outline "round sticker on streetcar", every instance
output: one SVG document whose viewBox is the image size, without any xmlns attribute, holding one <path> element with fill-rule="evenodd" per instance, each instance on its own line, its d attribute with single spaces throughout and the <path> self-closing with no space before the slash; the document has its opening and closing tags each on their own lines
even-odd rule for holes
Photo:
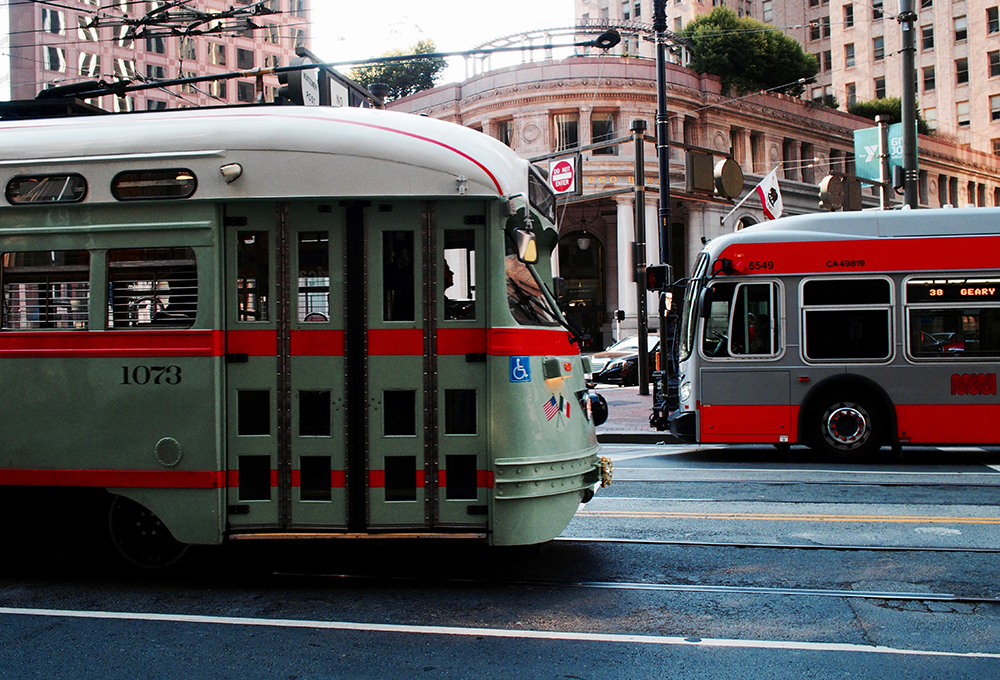
<svg viewBox="0 0 1000 680">
<path fill-rule="evenodd" d="M 552 189 L 555 194 L 565 194 L 574 192 L 576 187 L 576 169 L 574 163 L 570 160 L 563 159 L 550 162 L 549 173 L 549 183 Z"/>
</svg>

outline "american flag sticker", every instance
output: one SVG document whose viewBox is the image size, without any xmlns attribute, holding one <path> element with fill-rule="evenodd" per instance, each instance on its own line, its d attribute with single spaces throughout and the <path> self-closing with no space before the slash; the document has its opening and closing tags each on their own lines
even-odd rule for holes
<svg viewBox="0 0 1000 680">
<path fill-rule="evenodd" d="M 543 409 L 547 420 L 551 420 L 556 415 L 560 412 L 559 405 L 554 395 L 548 401 L 543 404 Z"/>
</svg>

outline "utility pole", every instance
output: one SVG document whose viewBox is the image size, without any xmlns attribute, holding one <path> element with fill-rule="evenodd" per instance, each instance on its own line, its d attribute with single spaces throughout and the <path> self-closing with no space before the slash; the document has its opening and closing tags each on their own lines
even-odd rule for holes
<svg viewBox="0 0 1000 680">
<path fill-rule="evenodd" d="M 644 150 L 646 121 L 639 119 L 633 121 L 631 129 L 633 133 L 635 147 L 634 158 L 635 191 L 634 204 L 634 218 L 635 240 L 633 244 L 633 274 L 636 285 L 637 302 L 638 342 L 638 386 L 640 395 L 649 395 L 649 362 L 647 341 L 648 329 L 648 320 L 646 299 L 647 295 L 645 284 L 645 252 L 646 248 L 645 237 L 645 171 Z"/>
<path fill-rule="evenodd" d="M 667 106 L 665 66 L 666 62 L 667 36 L 666 0 L 653 0 L 653 24 L 656 48 L 657 102 L 656 127 L 659 182 L 659 207 L 658 211 L 659 225 L 660 261 L 664 264 L 670 264 L 671 247 L 670 238 L 670 225 L 671 213 L 670 202 L 669 147 L 670 139 Z M 661 328 L 661 342 L 663 337 Z"/>
<path fill-rule="evenodd" d="M 903 156 L 904 204 L 912 208 L 918 208 L 919 175 L 917 161 L 917 142 L 915 100 L 915 76 L 914 65 L 915 43 L 914 28 L 917 16 L 914 10 L 914 0 L 899 0 L 899 12 L 897 18 L 902 30 L 901 64 L 902 74 L 901 119 L 902 124 Z"/>
</svg>

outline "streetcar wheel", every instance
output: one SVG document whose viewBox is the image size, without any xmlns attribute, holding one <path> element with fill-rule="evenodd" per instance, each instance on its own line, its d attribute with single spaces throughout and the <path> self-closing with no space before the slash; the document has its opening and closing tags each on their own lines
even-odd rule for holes
<svg viewBox="0 0 1000 680">
<path fill-rule="evenodd" d="M 110 506 L 108 519 L 110 536 L 115 547 L 122 556 L 133 565 L 147 569 L 165 568 L 179 561 L 187 551 L 188 545 L 177 541 L 158 517 L 151 511 L 135 501 L 116 495 Z"/>
<path fill-rule="evenodd" d="M 815 411 L 812 447 L 829 455 L 854 455 L 863 456 L 873 454 L 881 448 L 884 424 L 881 422 L 880 411 L 866 400 L 852 399 L 835 394 L 835 397 L 827 400 Z"/>
</svg>

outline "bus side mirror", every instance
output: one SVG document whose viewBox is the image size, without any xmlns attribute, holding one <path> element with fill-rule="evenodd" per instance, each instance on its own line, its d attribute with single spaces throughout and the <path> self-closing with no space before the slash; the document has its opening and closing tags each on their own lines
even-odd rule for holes
<svg viewBox="0 0 1000 680">
<path fill-rule="evenodd" d="M 519 260 L 527 264 L 535 264 L 538 260 L 538 252 L 535 234 L 531 231 L 521 228 L 514 228 L 514 234 Z"/>
<path fill-rule="evenodd" d="M 714 298 L 714 288 L 710 287 L 706 287 L 701 293 L 699 301 L 699 316 L 702 318 L 709 318 L 711 314 L 712 303 Z"/>
</svg>

